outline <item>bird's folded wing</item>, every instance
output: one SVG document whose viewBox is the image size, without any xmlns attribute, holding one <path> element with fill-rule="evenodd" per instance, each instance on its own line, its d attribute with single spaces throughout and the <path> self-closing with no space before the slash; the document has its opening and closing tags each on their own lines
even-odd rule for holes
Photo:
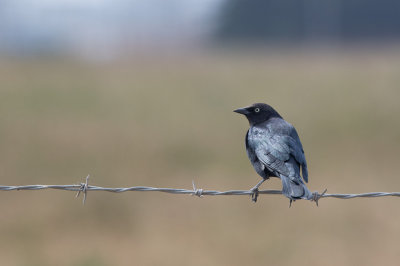
<svg viewBox="0 0 400 266">
<path fill-rule="evenodd" d="M 302 150 L 301 144 L 299 145 L 297 140 L 288 135 L 273 135 L 273 136 L 263 139 L 260 144 L 255 151 L 258 158 L 264 165 L 272 171 L 290 178 L 291 179 L 296 180 L 301 179 L 300 174 L 299 168 L 294 165 L 291 165 L 291 162 L 288 162 L 291 156 L 301 165 L 305 165 L 305 159 L 304 154 Z"/>
<path fill-rule="evenodd" d="M 301 142 L 297 133 L 296 130 L 293 130 L 291 136 L 289 140 L 289 146 L 292 154 L 297 162 L 301 165 L 302 169 L 302 174 L 303 178 L 307 183 L 308 181 L 308 176 L 307 163 L 305 157 L 303 148 Z"/>
<path fill-rule="evenodd" d="M 259 160 L 268 168 L 274 172 L 287 176 L 291 175 L 290 174 L 290 169 L 285 165 L 285 161 L 289 160 L 290 156 L 290 148 L 286 140 L 287 136 L 280 136 L 272 136 L 268 138 L 264 138 L 259 144 L 255 150 L 255 152 Z"/>
</svg>

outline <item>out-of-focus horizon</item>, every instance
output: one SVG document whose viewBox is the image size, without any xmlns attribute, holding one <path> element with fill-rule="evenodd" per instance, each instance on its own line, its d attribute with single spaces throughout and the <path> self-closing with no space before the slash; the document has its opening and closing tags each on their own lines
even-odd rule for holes
<svg viewBox="0 0 400 266">
<path fill-rule="evenodd" d="M 173 0 L 165 1 L 161 0 L 135 1 L 118 0 L 114 1 L 100 0 L 87 1 L 67 0 L 54 1 L 42 0 L 35 1 L 23 0 L 3 0 L 0 4 L 0 55 L 24 56 L 39 55 L 71 55 L 94 60 L 113 59 L 137 52 L 155 52 L 161 49 L 180 51 L 207 47 L 211 45 L 254 44 L 285 44 L 295 46 L 304 43 L 308 45 L 322 44 L 326 46 L 353 43 L 365 45 L 398 40 L 400 36 L 400 7 L 397 1 L 389 0 L 382 1 L 372 0 L 364 1 L 362 6 L 356 1 L 328 1 L 320 2 L 311 0 L 291 1 L 259 0 L 250 2 L 241 0 L 224 1 L 220 0 Z"/>
</svg>

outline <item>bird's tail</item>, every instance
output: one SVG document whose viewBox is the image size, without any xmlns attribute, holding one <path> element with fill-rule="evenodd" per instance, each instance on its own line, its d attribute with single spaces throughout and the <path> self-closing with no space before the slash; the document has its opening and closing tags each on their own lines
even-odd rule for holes
<svg viewBox="0 0 400 266">
<path fill-rule="evenodd" d="M 282 192 L 284 195 L 290 199 L 294 200 L 299 199 L 306 199 L 310 200 L 312 198 L 312 194 L 303 182 L 302 180 L 293 180 L 288 177 L 284 176 L 281 176 L 282 184 L 283 185 Z"/>
</svg>

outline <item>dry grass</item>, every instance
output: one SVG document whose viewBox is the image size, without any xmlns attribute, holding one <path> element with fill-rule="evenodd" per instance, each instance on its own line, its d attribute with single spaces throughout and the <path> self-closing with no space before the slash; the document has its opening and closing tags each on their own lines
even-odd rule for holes
<svg viewBox="0 0 400 266">
<path fill-rule="evenodd" d="M 400 181 L 398 172 L 400 141 L 400 60 L 399 51 L 374 52 L 369 50 L 355 53 L 276 53 L 265 51 L 259 54 L 236 55 L 211 53 L 187 57 L 131 58 L 112 63 L 96 64 L 56 59 L 26 60 L 3 60 L 0 64 L 0 176 L 2 184 L 65 184 L 81 182 L 89 172 L 92 176 L 91 183 L 106 186 L 129 186 L 140 185 L 190 188 L 192 178 L 201 188 L 230 189 L 247 189 L 259 181 L 245 155 L 243 139 L 248 124 L 244 119 L 232 113 L 232 109 L 258 101 L 268 102 L 299 130 L 309 164 L 311 190 L 327 189 L 333 193 L 355 193 L 373 191 L 400 191 Z M 339 200 L 331 199 L 321 200 L 319 209 L 309 202 L 299 201 L 289 210 L 287 199 L 277 196 L 261 196 L 256 205 L 245 197 L 208 197 L 201 199 L 184 196 L 144 193 L 126 193 L 122 194 L 90 193 L 85 207 L 68 192 L 57 191 L 25 192 L 0 192 L 0 255 L 3 265 L 325 265 L 397 265 L 400 259 L 398 241 L 400 235 L 398 198 Z M 280 188 L 279 180 L 273 180 L 262 187 Z"/>
</svg>

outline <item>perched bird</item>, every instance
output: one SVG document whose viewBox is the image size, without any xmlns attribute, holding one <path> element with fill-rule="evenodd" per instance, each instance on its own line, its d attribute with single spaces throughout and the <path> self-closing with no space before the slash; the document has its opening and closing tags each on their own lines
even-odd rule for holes
<svg viewBox="0 0 400 266">
<path fill-rule="evenodd" d="M 258 188 L 263 182 L 271 177 L 277 177 L 281 179 L 282 183 L 282 193 L 290 199 L 290 204 L 297 199 L 312 199 L 312 194 L 305 185 L 303 181 L 308 182 L 308 170 L 303 148 L 298 135 L 294 127 L 289 123 L 285 121 L 279 113 L 267 104 L 261 103 L 256 103 L 250 106 L 234 110 L 234 112 L 245 115 L 249 122 L 250 128 L 247 132 L 245 140 L 247 154 L 255 170 L 262 178 L 258 184 L 252 188 L 253 193 L 252 200 L 256 203 L 258 194 Z"/>
</svg>

